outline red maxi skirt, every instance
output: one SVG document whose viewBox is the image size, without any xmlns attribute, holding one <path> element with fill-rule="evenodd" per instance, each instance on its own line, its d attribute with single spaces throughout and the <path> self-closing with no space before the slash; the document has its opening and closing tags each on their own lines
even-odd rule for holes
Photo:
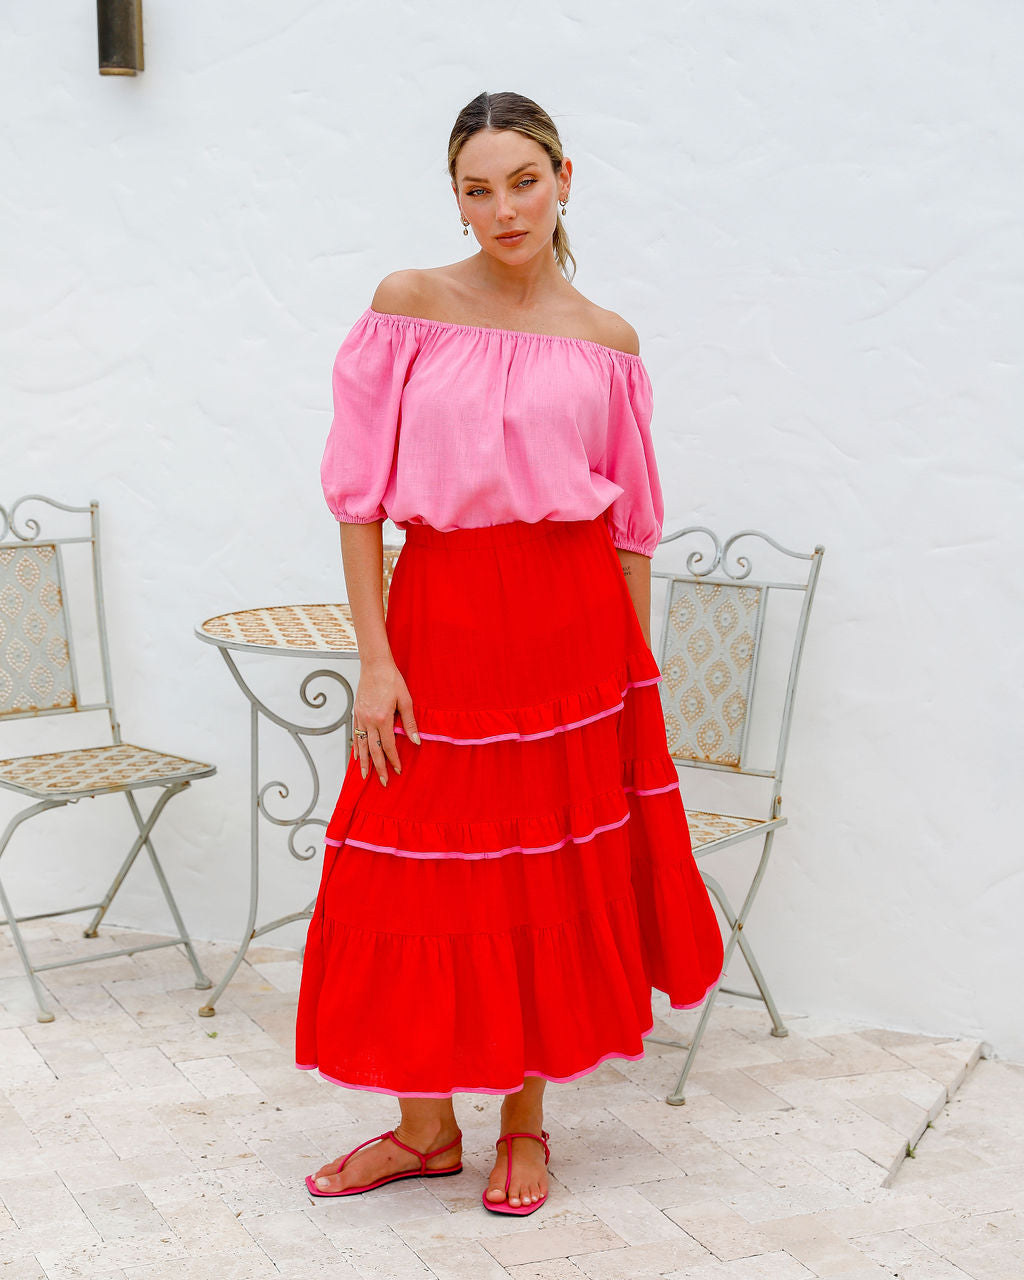
<svg viewBox="0 0 1024 1280">
<path fill-rule="evenodd" d="M 297 1015 L 297 1064 L 345 1086 L 404 1096 L 448 1097 L 457 1092 L 506 1093 L 518 1090 L 528 1075 L 563 1082 L 586 1074 L 606 1059 L 643 1057 L 642 1036 L 652 1029 L 651 987 L 667 992 L 674 1007 L 698 1006 L 720 975 L 724 948 L 717 920 L 695 862 L 657 687 L 661 674 L 640 627 L 603 515 L 591 521 L 517 522 L 443 532 L 426 525 L 410 526 L 390 586 L 386 625 L 393 656 L 410 689 L 421 745 L 412 744 L 396 714 L 395 733 L 402 769 L 383 786 L 372 765 L 365 780 L 352 756 L 328 830 L 321 886 L 307 937 Z"/>
</svg>

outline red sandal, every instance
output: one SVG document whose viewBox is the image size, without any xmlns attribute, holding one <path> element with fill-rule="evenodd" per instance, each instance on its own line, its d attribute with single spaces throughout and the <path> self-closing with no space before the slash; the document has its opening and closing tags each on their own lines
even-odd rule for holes
<svg viewBox="0 0 1024 1280">
<path fill-rule="evenodd" d="M 337 1170 L 339 1174 L 353 1154 L 374 1142 L 390 1139 L 394 1144 L 420 1159 L 420 1170 L 399 1172 L 380 1179 L 364 1186 L 346 1188 L 339 1191 L 323 1191 L 317 1187 L 313 1175 L 308 1175 L 305 1180 L 306 1187 L 311 1195 L 318 1197 L 332 1197 L 358 1195 L 398 1180 L 423 1177 L 443 1177 L 458 1174 L 463 1168 L 461 1160 L 454 1166 L 437 1169 L 427 1169 L 426 1164 L 429 1159 L 451 1149 L 462 1140 L 461 1130 L 456 1139 L 445 1146 L 424 1154 L 408 1146 L 396 1138 L 393 1131 L 389 1131 L 376 1138 L 370 1139 L 356 1147 L 341 1159 Z"/>
<path fill-rule="evenodd" d="M 550 1136 L 547 1132 L 542 1130 L 540 1135 L 529 1133 L 511 1133 L 503 1135 L 496 1141 L 496 1148 L 500 1148 L 501 1143 L 508 1143 L 507 1152 L 507 1166 L 504 1191 L 507 1200 L 500 1202 L 489 1202 L 487 1198 L 487 1187 L 482 1194 L 482 1202 L 485 1208 L 494 1213 L 523 1216 L 533 1213 L 543 1205 L 548 1197 L 547 1192 L 531 1204 L 513 1207 L 508 1204 L 508 1197 L 511 1180 L 511 1139 L 516 1138 L 530 1138 L 541 1143 L 545 1151 L 545 1166 L 550 1162 L 550 1150 L 548 1143 Z"/>
</svg>

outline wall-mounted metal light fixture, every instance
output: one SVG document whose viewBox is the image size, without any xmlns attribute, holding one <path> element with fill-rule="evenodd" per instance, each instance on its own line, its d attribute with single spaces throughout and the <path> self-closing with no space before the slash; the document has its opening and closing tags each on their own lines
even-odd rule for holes
<svg viewBox="0 0 1024 1280">
<path fill-rule="evenodd" d="M 142 0 L 97 0 L 98 43 L 99 51 L 99 71 L 101 75 L 135 75 L 144 68 L 143 51 Z"/>
</svg>

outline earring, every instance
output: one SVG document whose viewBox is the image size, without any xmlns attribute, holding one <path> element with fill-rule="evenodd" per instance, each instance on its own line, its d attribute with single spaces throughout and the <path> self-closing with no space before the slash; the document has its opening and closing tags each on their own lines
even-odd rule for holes
<svg viewBox="0 0 1024 1280">
<path fill-rule="evenodd" d="M 463 235 L 468 237 L 469 231 L 469 222 L 462 216 L 461 220 L 463 227 Z"/>
<path fill-rule="evenodd" d="M 561 201 L 561 213 L 564 219 L 566 215 L 566 206 L 568 202 L 568 196 L 566 199 Z"/>
</svg>

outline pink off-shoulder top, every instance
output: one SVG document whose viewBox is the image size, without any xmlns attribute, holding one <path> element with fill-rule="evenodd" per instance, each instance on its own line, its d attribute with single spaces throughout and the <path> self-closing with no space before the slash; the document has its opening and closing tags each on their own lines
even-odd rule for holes
<svg viewBox="0 0 1024 1280">
<path fill-rule="evenodd" d="M 333 372 L 334 415 L 320 472 L 327 504 L 340 522 L 365 523 L 389 518 L 402 529 L 423 522 L 443 531 L 521 521 L 593 519 L 603 512 L 615 547 L 650 556 L 661 537 L 664 510 L 651 432 L 652 388 L 641 358 L 590 340 L 430 320 L 366 309 L 338 350 Z"/>
</svg>

